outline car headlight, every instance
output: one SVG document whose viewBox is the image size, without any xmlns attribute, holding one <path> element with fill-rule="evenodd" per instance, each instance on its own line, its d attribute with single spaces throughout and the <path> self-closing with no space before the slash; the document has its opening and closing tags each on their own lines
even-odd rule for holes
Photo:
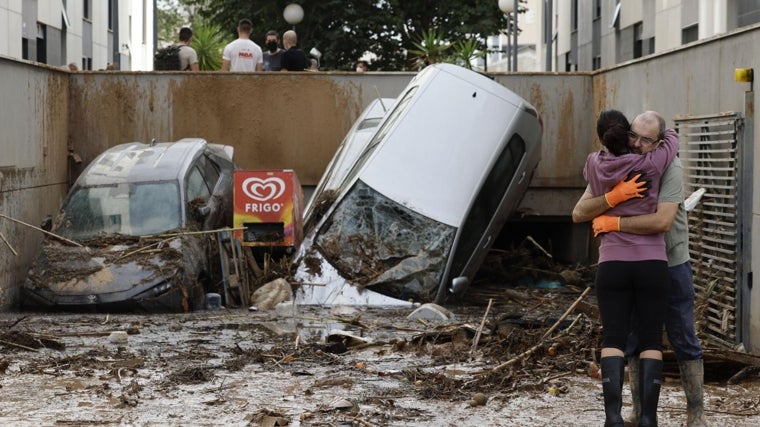
<svg viewBox="0 0 760 427">
<path fill-rule="evenodd" d="M 164 282 L 152 288 L 151 293 L 154 295 L 158 295 L 166 292 L 171 289 L 171 284 L 168 282 Z"/>
</svg>

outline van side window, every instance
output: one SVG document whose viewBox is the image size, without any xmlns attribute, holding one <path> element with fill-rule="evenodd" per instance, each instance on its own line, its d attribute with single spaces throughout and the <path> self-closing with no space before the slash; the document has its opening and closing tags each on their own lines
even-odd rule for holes
<svg viewBox="0 0 760 427">
<path fill-rule="evenodd" d="M 198 198 L 200 198 L 205 201 L 209 199 L 211 192 L 197 166 L 194 166 L 188 178 L 187 185 L 187 197 L 188 201 L 192 201 Z"/>
<path fill-rule="evenodd" d="M 212 159 L 208 157 L 204 153 L 199 159 L 199 167 L 202 171 L 202 175 L 204 176 L 209 188 L 213 191 L 215 188 L 220 176 L 219 167 Z"/>
<path fill-rule="evenodd" d="M 460 231 L 460 241 L 457 247 L 457 251 L 453 258 L 451 273 L 452 278 L 457 276 L 474 254 L 481 238 L 488 227 L 492 218 L 502 202 L 515 176 L 517 170 L 525 154 L 525 142 L 518 134 L 514 134 L 497 159 L 473 203 Z"/>
</svg>

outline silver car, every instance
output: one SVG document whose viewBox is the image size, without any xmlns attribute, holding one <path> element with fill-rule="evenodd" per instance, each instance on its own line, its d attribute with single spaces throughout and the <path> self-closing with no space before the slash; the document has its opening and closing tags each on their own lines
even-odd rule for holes
<svg viewBox="0 0 760 427">
<path fill-rule="evenodd" d="M 82 173 L 70 191 L 52 227 L 51 232 L 81 246 L 47 236 L 39 256 L 31 268 L 22 289 L 22 307 L 66 309 L 162 311 L 188 311 L 202 306 L 205 294 L 221 281 L 219 262 L 214 262 L 215 234 L 198 232 L 232 226 L 232 147 L 208 144 L 205 140 L 188 138 L 172 143 L 128 143 L 111 148 L 97 157 Z"/>
<path fill-rule="evenodd" d="M 305 284 L 298 290 L 297 299 L 302 304 L 356 304 L 387 305 L 396 303 L 444 301 L 453 292 L 463 292 L 477 271 L 499 232 L 522 198 L 540 158 L 542 130 L 540 115 L 532 105 L 505 87 L 478 73 L 448 64 L 435 64 L 424 69 L 409 83 L 354 161 L 332 203 L 313 227 L 307 228 L 296 258 L 296 281 Z"/>
</svg>

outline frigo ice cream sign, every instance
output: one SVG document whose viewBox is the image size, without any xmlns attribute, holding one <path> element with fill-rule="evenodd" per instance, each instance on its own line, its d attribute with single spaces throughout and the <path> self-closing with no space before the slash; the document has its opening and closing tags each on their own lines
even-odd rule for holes
<svg viewBox="0 0 760 427">
<path fill-rule="evenodd" d="M 239 170 L 234 172 L 234 218 L 235 236 L 245 246 L 285 246 L 298 247 L 302 238 L 302 224 L 303 198 L 300 183 L 294 170 Z"/>
</svg>

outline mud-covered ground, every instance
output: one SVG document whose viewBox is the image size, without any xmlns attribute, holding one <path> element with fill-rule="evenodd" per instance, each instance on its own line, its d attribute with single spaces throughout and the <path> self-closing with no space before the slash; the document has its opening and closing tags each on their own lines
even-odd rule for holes
<svg viewBox="0 0 760 427">
<path fill-rule="evenodd" d="M 2 313 L 0 319 L 0 425 L 27 425 L 250 426 L 489 426 L 602 425 L 603 417 L 601 387 L 593 364 L 599 337 L 592 293 L 586 295 L 567 318 L 557 323 L 563 313 L 580 297 L 582 288 L 514 287 L 482 291 L 479 301 L 470 300 L 447 307 L 455 314 L 450 321 L 413 320 L 406 317 L 413 309 L 332 309 L 297 307 L 265 312 L 225 309 L 177 315 Z M 755 426 L 760 424 L 760 379 L 756 373 L 729 386 L 727 380 L 742 367 L 709 362 L 706 395 L 707 417 L 714 426 Z M 671 363 L 660 399 L 660 426 L 685 426 L 684 398 Z M 630 397 L 626 389 L 624 412 L 630 407 Z M 494 299 L 490 310 L 484 302 Z M 546 339 L 541 338 L 556 324 Z"/>
</svg>

